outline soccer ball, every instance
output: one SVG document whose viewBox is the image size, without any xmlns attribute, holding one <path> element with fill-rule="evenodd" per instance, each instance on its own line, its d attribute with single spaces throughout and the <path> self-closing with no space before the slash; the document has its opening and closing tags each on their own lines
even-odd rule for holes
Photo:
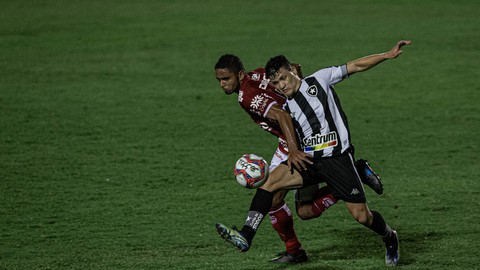
<svg viewBox="0 0 480 270">
<path fill-rule="evenodd" d="M 236 162 L 234 170 L 234 175 L 238 183 L 244 187 L 251 189 L 258 188 L 264 184 L 268 177 L 269 171 L 269 166 L 267 162 L 261 157 L 257 155 L 253 154 L 245 154 Z"/>
</svg>

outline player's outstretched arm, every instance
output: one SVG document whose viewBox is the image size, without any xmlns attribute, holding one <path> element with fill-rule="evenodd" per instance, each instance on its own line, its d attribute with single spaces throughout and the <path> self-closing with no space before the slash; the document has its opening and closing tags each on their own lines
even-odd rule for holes
<svg viewBox="0 0 480 270">
<path fill-rule="evenodd" d="M 359 72 L 363 72 L 388 59 L 392 59 L 398 57 L 402 52 L 401 48 L 406 45 L 412 44 L 411 40 L 401 40 L 389 51 L 384 53 L 376 54 L 364 57 L 351 61 L 347 63 L 347 70 L 349 75 Z"/>
</svg>

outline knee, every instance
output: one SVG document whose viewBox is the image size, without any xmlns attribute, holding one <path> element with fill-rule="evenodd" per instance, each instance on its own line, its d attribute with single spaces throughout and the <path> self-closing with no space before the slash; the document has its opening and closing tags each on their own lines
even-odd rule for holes
<svg viewBox="0 0 480 270">
<path fill-rule="evenodd" d="M 366 209 L 360 209 L 356 211 L 352 211 L 352 216 L 355 220 L 361 224 L 366 226 L 370 225 L 373 217 L 371 213 L 371 212 Z"/>
</svg>

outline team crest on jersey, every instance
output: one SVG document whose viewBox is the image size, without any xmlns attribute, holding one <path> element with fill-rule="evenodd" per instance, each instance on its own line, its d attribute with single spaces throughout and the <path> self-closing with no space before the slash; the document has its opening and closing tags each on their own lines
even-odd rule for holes
<svg viewBox="0 0 480 270">
<path fill-rule="evenodd" d="M 256 81 L 260 80 L 260 74 L 256 73 L 252 75 L 252 79 Z"/>
<path fill-rule="evenodd" d="M 315 97 L 313 96 L 317 96 L 318 92 L 316 85 L 311 85 L 307 90 L 307 94 L 310 96 Z"/>
</svg>

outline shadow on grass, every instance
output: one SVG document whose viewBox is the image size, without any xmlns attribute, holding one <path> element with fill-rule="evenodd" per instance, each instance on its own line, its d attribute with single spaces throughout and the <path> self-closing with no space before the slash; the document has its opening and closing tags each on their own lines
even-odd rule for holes
<svg viewBox="0 0 480 270">
<path fill-rule="evenodd" d="M 345 268 L 343 267 L 336 267 L 328 265 L 322 266 L 317 265 L 319 264 L 312 264 L 309 262 L 304 262 L 306 263 L 296 264 L 280 264 L 276 265 L 275 269 L 289 269 L 314 270 L 345 270 Z"/>
<path fill-rule="evenodd" d="M 379 255 L 384 256 L 384 246 L 382 240 L 367 229 L 360 227 L 348 230 L 343 230 L 335 229 L 329 232 L 332 234 L 330 239 L 337 239 L 332 243 L 325 245 L 321 248 L 308 250 L 309 257 L 311 261 L 319 261 L 354 260 L 378 257 Z M 436 245 L 433 243 L 443 239 L 442 233 L 433 231 L 419 232 L 404 230 L 398 230 L 400 242 L 400 248 L 401 254 L 400 265 L 410 265 L 416 262 L 415 258 L 421 256 L 422 252 L 427 251 Z M 327 269 L 333 269 L 331 267 Z"/>
</svg>

